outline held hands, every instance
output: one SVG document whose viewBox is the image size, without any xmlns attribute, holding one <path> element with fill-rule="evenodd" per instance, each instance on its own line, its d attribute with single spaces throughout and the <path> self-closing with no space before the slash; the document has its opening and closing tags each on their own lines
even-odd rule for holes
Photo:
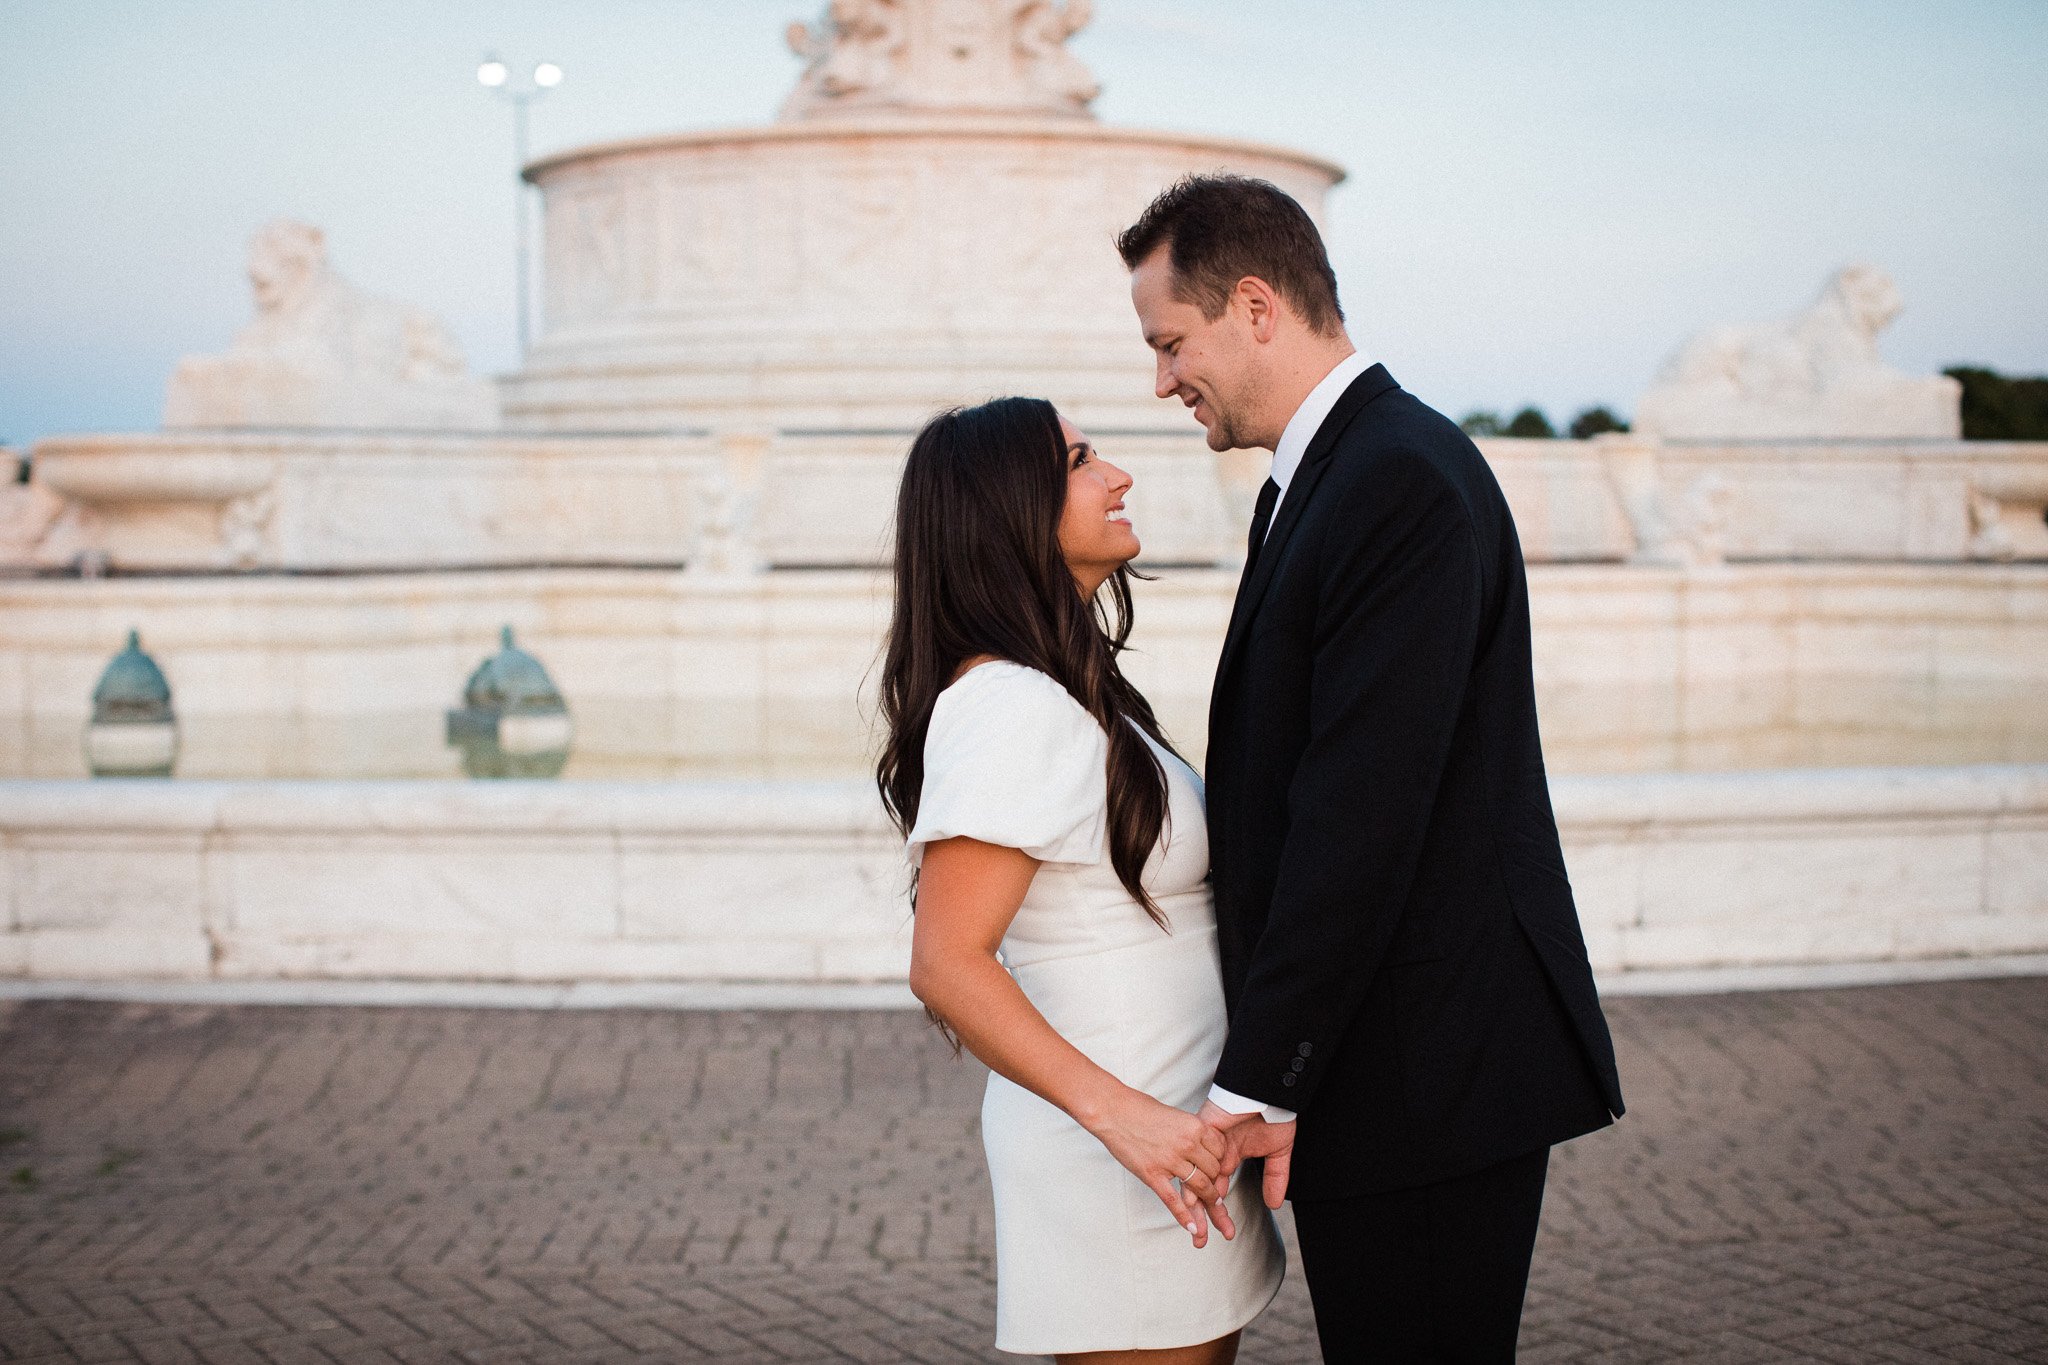
<svg viewBox="0 0 2048 1365">
<path fill-rule="evenodd" d="M 1278 1210 L 1284 1201 L 1290 1172 L 1292 1148 L 1296 1133 L 1296 1122 L 1270 1123 L 1258 1114 L 1232 1114 L 1212 1102 L 1205 1102 L 1198 1116 L 1199 1120 L 1226 1138 L 1226 1148 L 1216 1186 L 1218 1201 L 1228 1189 L 1229 1178 L 1247 1158 L 1264 1158 L 1263 1199 L 1268 1208 Z"/>
<path fill-rule="evenodd" d="M 1223 1202 L 1224 1183 L 1218 1179 L 1228 1146 L 1225 1134 L 1194 1116 L 1126 1086 L 1105 1107 L 1100 1120 L 1087 1126 L 1113 1156 L 1158 1196 L 1179 1223 L 1189 1231 L 1197 1248 L 1206 1246 L 1211 1220 L 1226 1239 L 1234 1237 L 1235 1227 Z"/>
</svg>

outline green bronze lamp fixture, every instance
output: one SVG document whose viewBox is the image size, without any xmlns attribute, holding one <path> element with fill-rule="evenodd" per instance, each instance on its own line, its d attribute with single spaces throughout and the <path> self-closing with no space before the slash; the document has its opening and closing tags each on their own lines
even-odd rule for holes
<svg viewBox="0 0 2048 1365">
<path fill-rule="evenodd" d="M 140 648 L 138 630 L 130 629 L 125 647 L 108 664 L 94 690 L 92 716 L 85 730 L 84 747 L 87 766 L 94 776 L 121 777 L 170 777 L 178 751 L 178 730 L 168 681 L 156 662 Z"/>
<path fill-rule="evenodd" d="M 500 650 L 482 662 L 466 683 L 463 706 L 446 712 L 446 743 L 461 750 L 464 770 L 471 778 L 557 777 L 567 761 L 574 728 L 563 697 L 538 659 L 515 644 L 511 625 L 502 627 Z"/>
</svg>

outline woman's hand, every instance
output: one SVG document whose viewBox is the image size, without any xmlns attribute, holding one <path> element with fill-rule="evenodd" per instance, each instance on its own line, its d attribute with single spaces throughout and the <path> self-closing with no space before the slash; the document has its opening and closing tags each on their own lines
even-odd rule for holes
<svg viewBox="0 0 2048 1365">
<path fill-rule="evenodd" d="M 1086 1126 L 1114 1157 L 1158 1196 L 1180 1224 L 1190 1231 L 1197 1249 L 1206 1245 L 1211 1220 L 1227 1240 L 1234 1237 L 1235 1227 L 1223 1202 L 1224 1185 L 1218 1179 L 1228 1145 L 1226 1137 L 1194 1115 L 1172 1107 L 1128 1086 L 1122 1086 Z"/>
<path fill-rule="evenodd" d="M 1221 1198 L 1228 1182 L 1217 1179 L 1230 1139 L 1198 1118 L 1126 1086 L 1058 1034 L 1030 1002 L 996 957 L 999 946 L 1040 865 L 1020 850 L 957 837 L 932 843 L 924 852 L 919 880 L 909 981 L 915 995 L 956 1030 L 964 1045 L 993 1070 L 1060 1108 L 1099 1140 L 1163 1202 L 1200 1247 L 1206 1245 L 1210 1222 L 1229 1239 L 1236 1231 Z"/>
</svg>

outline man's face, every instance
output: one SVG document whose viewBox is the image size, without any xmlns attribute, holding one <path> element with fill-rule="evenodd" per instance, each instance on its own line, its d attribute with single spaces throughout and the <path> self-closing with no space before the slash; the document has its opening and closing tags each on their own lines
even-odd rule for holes
<svg viewBox="0 0 2048 1365">
<path fill-rule="evenodd" d="M 1131 272 L 1132 297 L 1145 339 L 1156 357 L 1155 391 L 1160 398 L 1180 398 L 1206 430 L 1208 446 L 1217 452 L 1256 444 L 1244 434 L 1250 414 L 1247 398 L 1255 386 L 1252 368 L 1254 345 L 1246 320 L 1235 300 L 1214 320 L 1206 319 L 1198 306 L 1175 297 L 1169 245 L 1160 246 Z"/>
</svg>

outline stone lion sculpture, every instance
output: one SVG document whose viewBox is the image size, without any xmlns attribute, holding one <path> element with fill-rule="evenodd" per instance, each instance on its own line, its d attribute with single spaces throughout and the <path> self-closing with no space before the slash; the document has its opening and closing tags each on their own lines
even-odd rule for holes
<svg viewBox="0 0 2048 1365">
<path fill-rule="evenodd" d="M 498 425 L 496 393 L 489 382 L 469 376 L 460 345 L 443 322 L 424 310 L 370 295 L 329 268 L 323 231 L 309 224 L 281 219 L 261 228 L 251 240 L 248 269 L 256 313 L 223 355 L 185 357 L 170 380 L 164 417 L 165 427 L 221 426 L 475 428 Z"/>
<path fill-rule="evenodd" d="M 1637 406 L 1636 430 L 1675 439 L 1781 439 L 1960 438 L 1960 384 L 1945 376 L 1911 376 L 1884 363 L 1877 350 L 1876 337 L 1901 311 L 1901 299 L 1891 278 L 1874 266 L 1859 264 L 1838 271 L 1806 311 L 1775 323 L 1713 328 L 1690 339 L 1666 364 Z"/>
</svg>

